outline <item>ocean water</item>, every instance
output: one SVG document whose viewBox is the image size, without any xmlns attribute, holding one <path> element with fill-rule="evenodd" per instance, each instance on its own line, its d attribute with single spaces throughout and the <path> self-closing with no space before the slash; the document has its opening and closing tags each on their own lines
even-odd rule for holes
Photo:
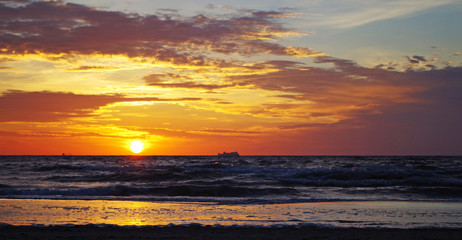
<svg viewBox="0 0 462 240">
<path fill-rule="evenodd" d="M 373 201 L 462 201 L 462 157 L 408 156 L 390 157 L 378 156 L 242 156 L 235 158 L 220 158 L 216 156 L 0 156 L 0 198 L 90 199 L 110 199 L 193 202 L 211 202 L 244 204 L 249 203 L 280 203 L 364 200 Z"/>
<path fill-rule="evenodd" d="M 253 224 L 265 226 L 273 224 L 318 223 L 336 226 L 381 226 L 402 227 L 404 222 L 409 227 L 462 227 L 462 157 L 434 156 L 247 156 L 225 158 L 214 156 L 0 156 L 0 214 L 0 222 L 18 224 L 40 224 L 44 215 L 61 216 L 47 221 L 52 224 L 68 224 L 74 221 L 63 221 L 64 216 L 85 215 L 83 223 L 93 223 L 128 224 L 107 220 L 111 216 L 131 216 L 138 214 L 147 223 L 155 224 L 153 216 L 160 216 L 175 224 L 199 223 L 204 224 Z M 120 200 L 134 207 L 121 207 Z M 118 209 L 119 213 L 107 212 L 108 208 Z M 100 220 L 91 219 L 92 214 L 99 214 Z M 48 200 L 40 202 L 32 199 Z M 58 213 L 52 209 L 62 209 Z M 221 221 L 215 218 L 222 215 Z M 58 202 L 53 200 L 67 200 Z"/>
</svg>

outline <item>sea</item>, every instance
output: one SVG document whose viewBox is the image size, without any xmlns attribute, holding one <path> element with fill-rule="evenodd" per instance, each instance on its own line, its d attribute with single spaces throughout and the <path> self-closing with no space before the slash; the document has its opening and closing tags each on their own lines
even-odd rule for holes
<svg viewBox="0 0 462 240">
<path fill-rule="evenodd" d="M 117 203 L 119 207 L 134 202 L 143 204 L 149 213 L 139 213 L 145 224 L 157 225 L 148 219 L 153 218 L 148 206 L 154 209 L 153 204 L 159 204 L 166 212 L 156 212 L 157 216 L 174 216 L 161 224 L 183 224 L 228 225 L 243 224 L 264 226 L 278 224 L 315 224 L 345 227 L 435 227 L 462 227 L 462 156 L 240 156 L 236 157 L 202 156 L 67 156 L 0 156 L 0 201 L 0 223 L 15 224 L 44 224 L 35 215 L 28 216 L 36 204 L 44 204 L 41 215 L 46 214 L 51 203 L 66 203 L 68 217 L 73 205 L 90 205 L 100 201 L 106 204 Z M 69 224 L 114 223 L 86 218 L 84 222 L 67 221 L 60 222 L 61 218 L 51 224 Z M 187 211 L 202 211 L 204 217 L 190 216 Z M 80 213 L 94 214 L 102 209 L 98 210 L 81 209 Z M 165 210 L 169 206 L 175 209 L 175 213 Z M 97 214 L 104 215 L 111 215 L 103 212 Z M 29 207 L 24 206 L 28 200 Z M 241 213 L 237 218 L 236 211 Z"/>
</svg>

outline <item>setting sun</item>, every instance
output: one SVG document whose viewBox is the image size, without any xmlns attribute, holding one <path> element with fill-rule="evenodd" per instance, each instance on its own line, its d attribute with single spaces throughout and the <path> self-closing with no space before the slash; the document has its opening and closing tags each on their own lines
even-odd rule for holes
<svg viewBox="0 0 462 240">
<path fill-rule="evenodd" d="M 138 140 L 134 140 L 133 142 L 132 140 L 130 147 L 133 153 L 139 153 L 143 150 L 144 144 L 142 142 Z"/>
</svg>

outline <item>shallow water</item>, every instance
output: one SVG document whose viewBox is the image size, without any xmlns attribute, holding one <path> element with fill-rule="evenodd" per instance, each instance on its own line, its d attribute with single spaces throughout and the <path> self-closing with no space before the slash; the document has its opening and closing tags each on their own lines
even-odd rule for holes
<svg viewBox="0 0 462 240">
<path fill-rule="evenodd" d="M 234 205 L 207 203 L 164 203 L 129 201 L 99 200 L 74 200 L 0 199 L 0 222 L 15 225 L 63 225 L 108 224 L 123 226 L 137 225 L 141 226 L 145 225 L 194 224 L 230 226 L 234 225 L 257 226 L 292 225 L 310 225 L 336 227 L 370 227 L 393 228 L 419 228 L 423 227 L 440 228 L 462 228 L 462 203 L 410 202 L 332 202 L 310 203 L 268 204 Z"/>
</svg>

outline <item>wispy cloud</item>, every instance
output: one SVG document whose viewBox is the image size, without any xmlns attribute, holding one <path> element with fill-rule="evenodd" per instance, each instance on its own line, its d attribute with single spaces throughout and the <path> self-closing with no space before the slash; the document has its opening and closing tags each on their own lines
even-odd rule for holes
<svg viewBox="0 0 462 240">
<path fill-rule="evenodd" d="M 182 76 L 169 73 L 165 74 L 153 74 L 145 76 L 144 79 L 148 86 L 152 86 L 164 88 L 172 88 L 197 89 L 212 90 L 219 89 L 228 88 L 236 86 L 243 86 L 247 83 L 237 84 L 239 83 L 217 84 L 205 84 L 199 83 L 193 79 L 187 76 Z"/>
<path fill-rule="evenodd" d="M 367 24 L 378 21 L 397 18 L 407 17 L 432 8 L 457 2 L 456 0 L 442 0 L 438 1 L 428 0 L 408 0 L 404 1 L 396 0 L 386 1 L 375 0 L 371 1 L 341 1 L 345 6 L 346 11 L 333 13 L 330 15 L 325 15 L 320 24 L 337 28 L 351 28 Z"/>
<path fill-rule="evenodd" d="M 106 66 L 81 66 L 76 68 L 70 69 L 68 70 L 70 71 L 109 71 L 119 69 L 119 68 L 110 67 Z"/>
<path fill-rule="evenodd" d="M 120 54 L 132 57 L 146 57 L 175 64 L 198 65 L 217 64 L 208 54 L 213 53 L 248 55 L 262 53 L 278 55 L 307 57 L 320 55 L 321 53 L 307 48 L 284 46 L 272 41 L 286 35 L 298 34 L 295 31 L 284 27 L 277 20 L 288 14 L 283 12 L 267 12 L 251 11 L 218 18 L 213 16 L 200 15 L 186 18 L 174 14 L 170 15 L 150 15 L 146 16 L 94 9 L 80 5 L 55 1 L 37 2 L 33 1 L 25 5 L 13 6 L 0 2 L 0 18 L 2 22 L 1 41 L 0 47 L 3 54 L 102 54 L 115 55 Z"/>
</svg>

